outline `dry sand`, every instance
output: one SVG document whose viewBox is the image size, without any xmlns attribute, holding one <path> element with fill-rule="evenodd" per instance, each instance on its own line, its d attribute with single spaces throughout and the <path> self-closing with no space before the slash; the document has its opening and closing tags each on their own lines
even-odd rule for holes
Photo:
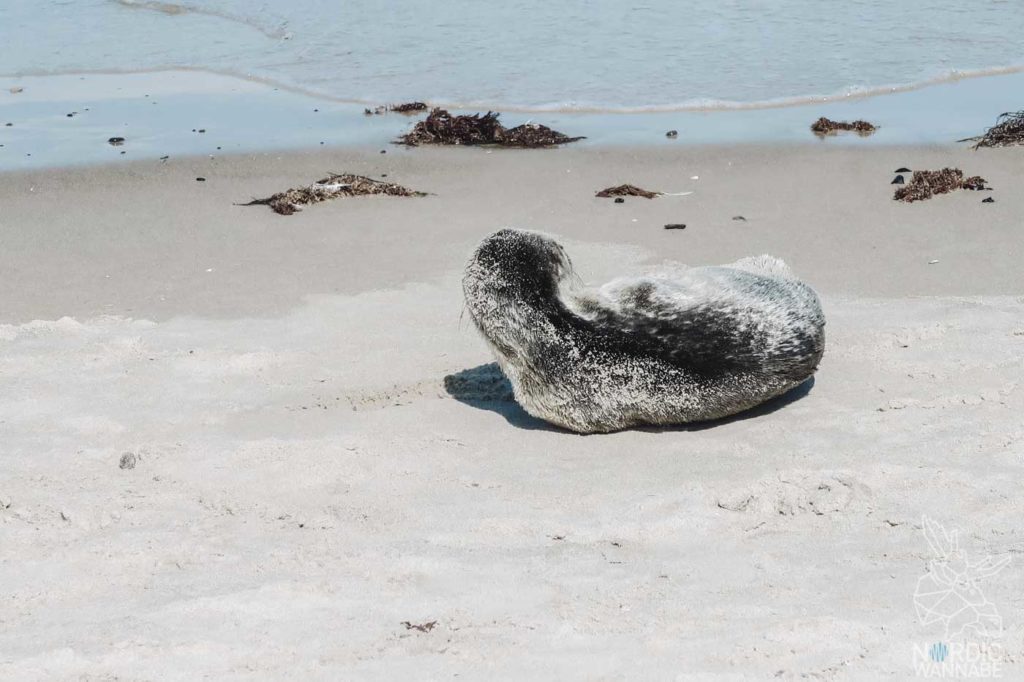
<svg viewBox="0 0 1024 682">
<path fill-rule="evenodd" d="M 837 149 L 821 146 L 498 152 L 421 149 L 208 159 L 0 175 L 0 594 L 0 680 L 657 679 L 912 679 L 915 649 L 945 638 L 943 624 L 920 624 L 913 592 L 934 557 L 921 531 L 922 514 L 962 530 L 960 544 L 972 559 L 1012 557 L 1011 564 L 981 586 L 1005 627 L 997 648 L 1003 678 L 1018 679 L 1024 670 L 1024 539 L 1018 495 L 1024 461 L 1024 390 L 1023 153 L 932 148 Z M 813 385 L 744 417 L 710 425 L 582 437 L 547 428 L 510 401 L 462 307 L 458 270 L 475 241 L 504 224 L 560 234 L 583 277 L 595 283 L 669 260 L 702 265 L 765 252 L 781 256 L 822 294 L 828 320 L 828 350 Z M 329 171 L 366 173 L 436 194 L 427 198 L 341 198 L 288 217 L 231 204 L 314 180 Z M 961 192 L 910 206 L 891 201 L 893 169 L 956 166 L 989 179 L 995 193 Z M 689 195 L 613 203 L 592 193 L 623 182 Z M 136 456 L 135 468 L 118 467 L 125 451 Z"/>
</svg>

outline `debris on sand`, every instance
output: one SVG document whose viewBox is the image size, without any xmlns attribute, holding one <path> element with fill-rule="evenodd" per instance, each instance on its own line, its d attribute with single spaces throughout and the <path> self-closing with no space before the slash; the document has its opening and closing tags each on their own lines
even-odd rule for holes
<svg viewBox="0 0 1024 682">
<path fill-rule="evenodd" d="M 18 87 L 17 86 L 9 88 L 9 92 L 12 94 L 18 94 L 24 91 L 23 87 Z"/>
<path fill-rule="evenodd" d="M 670 230 L 685 229 L 687 224 L 665 224 L 663 229 Z"/>
<path fill-rule="evenodd" d="M 897 174 L 902 173 L 907 173 L 912 172 L 910 168 L 904 167 L 900 168 L 893 172 Z"/>
<path fill-rule="evenodd" d="M 651 199 L 662 194 L 661 192 L 654 192 L 629 184 L 625 184 L 617 186 L 610 187 L 597 192 L 595 196 L 602 198 L 632 196 L 638 196 Z"/>
<path fill-rule="evenodd" d="M 119 468 L 124 470 L 135 469 L 137 462 L 137 458 L 135 454 L 129 451 L 124 453 L 123 453 L 119 461 Z"/>
<path fill-rule="evenodd" d="M 936 171 L 915 171 L 909 183 L 899 187 L 895 190 L 894 199 L 899 201 L 910 202 L 928 199 L 935 195 L 948 193 L 958 189 L 977 190 L 986 189 L 985 180 L 979 176 L 972 176 L 965 179 L 961 170 L 956 168 L 946 168 Z"/>
<path fill-rule="evenodd" d="M 424 192 L 410 190 L 397 184 L 374 180 L 367 177 L 350 174 L 332 174 L 306 187 L 290 189 L 263 199 L 257 199 L 241 205 L 245 206 L 258 205 L 266 205 L 280 215 L 291 215 L 301 210 L 298 206 L 317 203 L 343 196 L 381 195 L 415 197 L 426 196 Z"/>
<path fill-rule="evenodd" d="M 422 144 L 453 145 L 490 145 L 529 148 L 548 147 L 578 141 L 584 137 L 570 137 L 541 124 L 527 123 L 507 130 L 499 121 L 499 113 L 490 111 L 485 114 L 453 115 L 446 110 L 435 107 L 425 119 L 417 123 L 411 131 L 398 138 L 394 143 L 415 146 Z"/>
<path fill-rule="evenodd" d="M 112 146 L 119 146 L 123 145 L 125 141 L 125 137 L 112 137 L 108 139 L 108 143 Z"/>
<path fill-rule="evenodd" d="M 994 198 L 990 197 L 987 198 L 982 200 L 982 203 L 993 203 L 995 202 Z"/>
<path fill-rule="evenodd" d="M 891 184 L 905 184 L 905 179 L 904 177 L 901 173 L 900 175 L 896 175 Z"/>
<path fill-rule="evenodd" d="M 437 621 L 431 621 L 420 624 L 412 623 L 408 621 L 403 621 L 401 624 L 405 626 L 407 630 L 416 630 L 423 633 L 429 632 L 437 626 Z"/>
<path fill-rule="evenodd" d="M 380 115 L 391 112 L 409 114 L 428 110 L 428 104 L 421 102 L 415 101 L 391 105 L 384 105 L 378 106 L 371 110 L 370 108 L 364 108 L 364 115 Z"/>
<path fill-rule="evenodd" d="M 861 135 L 869 135 L 876 131 L 876 126 L 863 120 L 858 120 L 851 122 L 834 121 L 825 117 L 821 117 L 816 122 L 811 125 L 811 131 L 818 135 L 825 135 L 834 134 L 840 131 L 854 131 Z"/>
<path fill-rule="evenodd" d="M 671 138 L 675 138 L 679 135 L 677 130 L 670 130 L 665 133 L 666 137 Z"/>
<path fill-rule="evenodd" d="M 1024 110 L 1015 112 L 1006 112 L 999 115 L 995 125 L 988 129 L 983 135 L 959 141 L 976 141 L 974 149 L 982 147 L 1000 147 L 1024 144 Z"/>
</svg>

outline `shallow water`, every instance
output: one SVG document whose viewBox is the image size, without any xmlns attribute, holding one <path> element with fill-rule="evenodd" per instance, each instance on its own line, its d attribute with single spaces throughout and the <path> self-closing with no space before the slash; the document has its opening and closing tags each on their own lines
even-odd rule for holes
<svg viewBox="0 0 1024 682">
<path fill-rule="evenodd" d="M 610 0 L 512 0 L 494 3 L 454 0 L 442 3 L 407 0 L 374 1 L 298 0 L 288 3 L 246 0 L 194 0 L 174 3 L 145 0 L 41 0 L 0 5 L 0 44 L 5 45 L 2 73 L 12 75 L 191 67 L 249 77 L 336 98 L 377 103 L 413 99 L 477 108 L 590 109 L 603 110 L 746 106 L 913 85 L 966 72 L 990 72 L 1024 65 L 1024 13 L 1017 2 L 1002 0 L 938 0 L 927 4 L 882 0 L 741 2 L 737 0 L 645 0 L 623 3 Z"/>
<path fill-rule="evenodd" d="M 337 146 L 363 147 L 405 154 L 405 147 L 389 144 L 423 116 L 386 115 L 365 117 L 362 105 L 332 101 L 245 80 L 199 72 L 175 71 L 158 73 L 0 78 L 0 170 L 49 167 L 85 163 L 116 162 L 172 156 L 238 153 Z M 801 143 L 827 145 L 859 145 L 949 144 L 984 131 L 1000 112 L 1016 107 L 1015 93 L 1024 92 L 1024 72 L 1009 75 L 963 80 L 895 94 L 775 108 L 716 111 L 667 111 L 636 113 L 584 112 L 504 113 L 501 118 L 509 127 L 531 120 L 586 139 L 572 146 L 735 144 L 739 143 Z M 866 119 L 880 127 L 869 137 L 848 133 L 818 138 L 808 128 L 820 115 L 842 120 Z M 127 138 L 122 146 L 111 146 L 106 140 L 115 136 Z M 665 138 L 669 129 L 678 131 L 677 138 Z"/>
</svg>

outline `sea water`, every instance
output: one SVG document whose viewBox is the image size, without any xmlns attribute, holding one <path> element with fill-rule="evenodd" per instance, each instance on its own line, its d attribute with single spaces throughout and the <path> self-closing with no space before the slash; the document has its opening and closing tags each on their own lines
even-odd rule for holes
<svg viewBox="0 0 1024 682">
<path fill-rule="evenodd" d="M 1024 63 L 1024 4 L 1016 0 L 666 0 L 387 0 L 292 0 L 288 2 L 248 0 L 3 0 L 0 4 L 0 76 L 178 68 L 200 69 L 252 78 L 341 100 L 374 103 L 421 99 L 458 108 L 621 111 L 746 107 L 806 101 L 819 96 L 891 91 L 961 76 L 1019 69 Z"/>
</svg>

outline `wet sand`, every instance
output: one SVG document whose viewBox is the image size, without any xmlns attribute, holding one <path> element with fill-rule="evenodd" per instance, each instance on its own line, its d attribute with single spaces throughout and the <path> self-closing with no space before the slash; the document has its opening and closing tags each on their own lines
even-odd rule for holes
<svg viewBox="0 0 1024 682">
<path fill-rule="evenodd" d="M 922 514 L 962 530 L 960 544 L 972 559 L 1011 556 L 1012 564 L 983 583 L 984 596 L 1001 614 L 1001 673 L 1012 680 L 1024 664 L 1019 484 L 1024 441 L 1024 277 L 1021 273 L 1024 157 L 1016 150 L 807 145 L 500 151 L 475 150 L 355 151 L 185 159 L 0 174 L 0 422 L 4 467 L 0 482 L 0 677 L 15 679 L 394 679 L 399 678 L 600 679 L 904 679 L 914 675 L 914 649 L 945 638 L 942 624 L 919 623 L 914 590 L 934 557 L 921 530 Z M 828 318 L 826 355 L 813 384 L 752 413 L 723 423 L 582 437 L 547 428 L 510 401 L 462 307 L 458 271 L 480 237 L 507 224 L 560 234 L 584 280 L 596 283 L 670 260 L 698 266 L 766 252 L 782 257 L 821 293 Z M 288 217 L 232 204 L 315 180 L 331 171 L 367 174 L 433 193 L 429 198 L 339 198 Z M 987 178 L 994 192 L 959 192 L 910 206 L 892 201 L 892 170 L 948 166 Z M 592 193 L 623 182 L 686 195 L 611 202 Z M 124 452 L 136 455 L 135 468 L 119 468 Z"/>
</svg>

